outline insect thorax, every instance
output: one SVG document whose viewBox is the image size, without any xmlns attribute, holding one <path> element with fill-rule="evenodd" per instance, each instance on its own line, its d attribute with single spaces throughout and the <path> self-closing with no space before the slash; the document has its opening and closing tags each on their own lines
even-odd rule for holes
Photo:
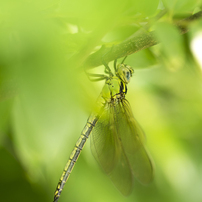
<svg viewBox="0 0 202 202">
<path fill-rule="evenodd" d="M 112 76 L 112 75 L 107 79 L 101 93 L 99 100 L 102 105 L 108 102 L 108 103 L 119 99 L 125 98 L 125 96 L 127 92 L 127 84 L 129 83 L 133 73 L 134 72 L 132 68 L 129 66 L 125 64 L 120 64 L 115 68 L 115 72 L 116 76 Z"/>
<path fill-rule="evenodd" d="M 121 79 L 116 76 L 112 76 L 114 77 L 109 78 L 106 82 L 102 90 L 101 97 L 102 95 L 102 97 L 105 101 L 106 102 L 111 102 L 112 99 L 124 98 L 127 91 L 127 88 L 125 83 L 120 80 Z"/>
</svg>

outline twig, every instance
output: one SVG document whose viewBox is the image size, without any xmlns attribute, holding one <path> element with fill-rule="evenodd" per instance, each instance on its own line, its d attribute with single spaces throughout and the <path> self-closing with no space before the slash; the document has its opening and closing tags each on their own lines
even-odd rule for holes
<svg viewBox="0 0 202 202">
<path fill-rule="evenodd" d="M 145 31 L 141 31 L 141 34 L 136 35 L 136 34 L 131 38 L 119 44 L 115 45 L 112 46 L 114 47 L 107 47 L 103 46 L 97 51 L 89 56 L 86 61 L 84 65 L 85 67 L 89 68 L 93 68 L 102 64 L 102 56 L 105 54 L 104 58 L 107 63 L 114 60 L 115 59 L 123 57 L 127 55 L 129 55 L 139 51 L 150 47 L 157 44 L 158 42 L 156 38 L 155 37 L 155 32 L 153 31 L 149 32 Z M 193 21 L 202 17 L 202 11 L 199 12 L 182 20 L 180 20 L 176 23 L 175 24 L 178 28 L 179 29 L 181 34 L 184 34 L 188 32 L 188 28 L 189 22 Z"/>
</svg>

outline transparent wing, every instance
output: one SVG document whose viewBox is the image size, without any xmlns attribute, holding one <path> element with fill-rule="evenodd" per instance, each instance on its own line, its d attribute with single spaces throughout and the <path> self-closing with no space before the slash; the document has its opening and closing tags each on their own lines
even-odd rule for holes
<svg viewBox="0 0 202 202">
<path fill-rule="evenodd" d="M 99 119 L 92 132 L 91 137 L 91 149 L 94 156 L 103 169 L 110 177 L 113 182 L 123 195 L 127 195 L 131 192 L 132 188 L 133 177 L 128 160 L 122 148 L 121 142 L 118 138 L 117 132 L 115 127 L 114 112 L 113 104 L 111 103 L 106 105 Z"/>
<path fill-rule="evenodd" d="M 133 174 L 141 183 L 145 184 L 149 183 L 153 177 L 153 171 L 152 164 L 148 155 L 143 145 L 144 138 L 144 134 L 141 128 L 135 119 L 132 113 L 130 105 L 126 99 L 120 99 L 117 101 L 112 101 L 111 103 L 107 103 L 101 114 L 99 119 L 92 132 L 91 139 L 91 149 L 94 156 L 105 172 L 108 174 L 115 185 L 121 192 L 123 195 L 127 195 L 131 192 L 132 188 L 133 180 Z"/>
<path fill-rule="evenodd" d="M 134 176 L 143 184 L 147 184 L 152 180 L 153 176 L 153 168 L 152 163 L 148 154 L 143 144 L 144 138 L 144 133 L 143 131 L 134 117 L 129 103 L 126 99 L 121 99 L 115 107 L 115 121 L 117 133 L 121 142 L 125 155 L 128 160 Z"/>
<path fill-rule="evenodd" d="M 133 184 L 133 175 L 130 168 L 129 162 L 121 146 L 119 156 L 119 159 L 114 169 L 109 175 L 111 179 L 114 184 L 122 194 L 126 196 L 130 194 L 132 190 Z"/>
<path fill-rule="evenodd" d="M 118 156 L 117 155 L 117 136 L 115 133 L 115 128 L 114 130 L 115 125 L 113 123 L 113 118 L 110 112 L 111 108 L 107 105 L 106 105 L 102 112 L 102 113 L 99 119 L 92 132 L 91 137 L 91 149 L 93 154 L 96 159 L 100 164 L 106 173 L 108 174 L 113 170 L 115 165 L 116 165 Z"/>
</svg>

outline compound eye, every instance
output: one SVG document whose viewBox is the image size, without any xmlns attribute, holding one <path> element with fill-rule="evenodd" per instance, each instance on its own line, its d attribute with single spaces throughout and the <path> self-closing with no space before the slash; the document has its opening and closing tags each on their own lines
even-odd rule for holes
<svg viewBox="0 0 202 202">
<path fill-rule="evenodd" d="M 123 64 L 121 64 L 117 66 L 117 70 L 116 74 L 121 80 L 127 84 L 128 83 L 129 83 L 132 76 L 133 70 L 130 66 L 127 66 Z"/>
<path fill-rule="evenodd" d="M 130 79 L 130 72 L 127 71 L 126 76 L 127 81 L 131 80 Z"/>
<path fill-rule="evenodd" d="M 131 76 L 130 72 L 128 71 L 123 71 L 124 77 L 125 82 L 128 83 L 129 83 Z"/>
</svg>

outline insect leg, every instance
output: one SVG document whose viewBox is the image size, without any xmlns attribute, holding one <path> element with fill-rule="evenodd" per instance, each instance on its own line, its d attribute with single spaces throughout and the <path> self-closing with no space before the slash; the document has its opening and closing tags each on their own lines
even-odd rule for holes
<svg viewBox="0 0 202 202">
<path fill-rule="evenodd" d="M 113 73 L 112 73 L 110 68 L 104 59 L 104 58 L 106 55 L 107 54 L 111 51 L 112 51 L 112 50 L 114 46 L 114 45 L 111 46 L 113 47 L 102 56 L 102 62 L 105 67 L 105 72 L 104 70 L 105 73 L 111 75 L 109 76 L 113 76 Z"/>
<path fill-rule="evenodd" d="M 125 56 L 121 63 L 122 64 L 123 64 L 128 55 L 126 56 Z"/>
<path fill-rule="evenodd" d="M 116 68 L 117 63 L 117 59 L 115 59 L 114 62 L 114 71 L 117 72 L 117 66 Z"/>
<path fill-rule="evenodd" d="M 88 76 L 89 80 L 93 82 L 96 81 L 97 81 L 105 80 L 109 77 L 103 74 L 94 74 L 86 72 L 87 76 Z M 90 78 L 92 77 L 98 77 L 96 78 Z"/>
</svg>

